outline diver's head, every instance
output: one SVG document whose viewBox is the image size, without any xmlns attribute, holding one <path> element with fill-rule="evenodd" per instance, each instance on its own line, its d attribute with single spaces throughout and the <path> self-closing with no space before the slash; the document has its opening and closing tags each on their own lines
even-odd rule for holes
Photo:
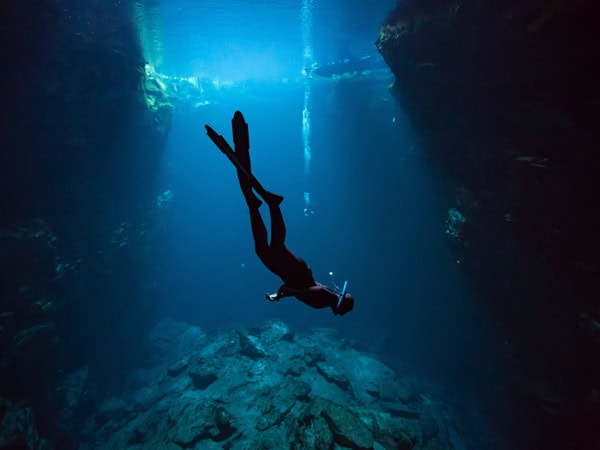
<svg viewBox="0 0 600 450">
<path fill-rule="evenodd" d="M 338 305 L 337 312 L 337 314 L 342 315 L 344 315 L 352 310 L 354 306 L 354 300 L 353 296 L 349 293 L 344 293 L 342 298 Z"/>
</svg>

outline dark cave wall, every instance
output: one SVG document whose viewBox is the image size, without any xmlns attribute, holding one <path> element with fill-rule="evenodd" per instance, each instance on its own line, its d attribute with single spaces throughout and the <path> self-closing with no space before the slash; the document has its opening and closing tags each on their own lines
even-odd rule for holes
<svg viewBox="0 0 600 450">
<path fill-rule="evenodd" d="M 595 236 L 599 228 L 600 130 L 598 70 L 600 51 L 590 14 L 594 9 L 591 1 L 483 1 L 403 0 L 381 26 L 377 47 L 397 77 L 392 91 L 406 109 L 424 147 L 448 175 L 449 207 L 460 214 L 448 219 L 447 238 L 465 270 L 480 289 L 482 301 L 501 322 L 506 370 L 501 391 L 507 428 L 513 430 L 524 448 L 596 448 L 600 443 L 597 428 L 600 411 L 600 300 L 600 240 Z"/>
<path fill-rule="evenodd" d="M 28 429 L 0 431 L 0 448 L 27 444 L 34 449 L 44 438 L 59 448 L 71 448 L 72 442 L 51 441 L 76 429 L 77 406 L 61 386 L 74 370 L 86 376 L 78 381 L 80 403 L 85 407 L 119 372 L 135 362 L 136 345 L 153 320 L 153 240 L 158 239 L 157 222 L 161 207 L 157 205 L 155 177 L 165 136 L 169 129 L 172 109 L 166 100 L 147 102 L 161 97 L 159 85 L 146 77 L 143 58 L 133 17 L 132 2 L 83 2 L 72 0 L 8 0 L 0 6 L 1 107 L 0 206 L 0 421 L 14 413 L 30 417 Z M 14 409 L 29 404 L 33 412 Z"/>
<path fill-rule="evenodd" d="M 107 7 L 100 2 L 84 6 L 75 1 L 28 0 L 23 2 L 4 2 L 1 29 L 3 69 L 0 74 L 3 88 L 2 129 L 5 143 L 0 159 L 1 175 L 0 203 L 3 207 L 0 223 L 3 227 L 36 216 L 61 217 L 80 209 L 98 210 L 97 205 L 110 202 L 124 209 L 122 204 L 132 202 L 123 183 L 127 180 L 114 170 L 127 165 L 128 175 L 150 171 L 160 148 L 150 126 L 144 130 L 141 121 L 145 108 L 143 100 L 144 62 L 128 2 L 117 2 Z M 146 155 L 133 154 L 136 147 L 145 147 Z M 142 131 L 150 135 L 146 142 L 141 142 L 145 137 Z"/>
</svg>

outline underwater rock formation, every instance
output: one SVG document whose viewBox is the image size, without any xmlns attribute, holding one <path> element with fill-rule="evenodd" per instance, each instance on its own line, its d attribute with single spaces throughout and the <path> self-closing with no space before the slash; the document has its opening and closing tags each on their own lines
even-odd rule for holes
<svg viewBox="0 0 600 450">
<path fill-rule="evenodd" d="M 450 195 L 446 234 L 460 264 L 479 287 L 488 309 L 498 318 L 500 339 L 507 365 L 506 385 L 501 388 L 506 410 L 502 414 L 525 448 L 597 448 L 600 444 L 598 432 L 600 363 L 597 325 L 600 321 L 600 261 L 599 216 L 600 144 L 599 88 L 595 66 L 600 57 L 595 31 L 588 18 L 595 5 L 590 1 L 464 1 L 404 0 L 392 11 L 380 31 L 377 46 L 396 77 L 392 90 L 409 115 L 424 149 L 447 171 Z"/>
<path fill-rule="evenodd" d="M 129 375 L 121 387 L 113 390 L 86 422 L 79 449 L 179 449 L 184 448 L 223 449 L 315 449 L 319 448 L 386 449 L 463 449 L 465 444 L 460 435 L 461 425 L 451 409 L 441 401 L 417 390 L 418 380 L 406 374 L 397 374 L 377 359 L 363 354 L 338 337 L 318 331 L 303 335 L 292 333 L 284 322 L 274 320 L 246 330 L 241 329 L 209 335 L 190 325 L 164 318 L 150 333 L 147 341 L 148 363 Z M 241 336 L 252 341 L 254 347 L 263 349 L 264 354 L 247 353 L 247 344 Z M 333 372 L 343 375 L 347 383 L 341 385 L 330 377 Z M 320 362 L 313 364 L 315 349 L 320 349 Z M 398 404 L 396 409 L 386 408 L 383 401 Z M 328 375 L 318 368 L 317 364 L 331 368 Z M 210 382 L 198 384 L 198 374 L 205 380 L 210 376 Z M 397 411 L 403 409 L 413 411 L 409 416 Z"/>
<path fill-rule="evenodd" d="M 62 294 L 65 285 L 71 282 L 74 273 L 79 265 L 78 261 L 67 262 L 61 256 L 57 247 L 57 238 L 50 229 L 47 223 L 41 220 L 34 220 L 10 230 L 0 230 L 0 271 L 4 280 L 0 285 L 0 346 L 2 350 L 0 358 L 0 395 L 12 401 L 16 401 L 45 394 L 47 390 L 53 390 L 57 381 L 64 349 L 60 345 L 56 325 L 57 318 L 64 306 L 65 298 Z"/>
<path fill-rule="evenodd" d="M 0 448 L 5 449 L 37 449 L 40 445 L 40 438 L 35 425 L 34 413 L 31 407 L 15 407 L 9 402 L 0 399 L 2 410 L 0 432 Z"/>
<path fill-rule="evenodd" d="M 9 0 L 3 3 L 0 18 L 0 45 L 3 67 L 0 71 L 3 149 L 0 153 L 0 381 L 0 396 L 7 400 L 1 409 L 0 420 L 14 425 L 3 425 L 0 448 L 39 448 L 43 445 L 69 449 L 70 430 L 77 428 L 77 419 L 93 399 L 95 387 L 75 394 L 72 381 L 83 365 L 90 369 L 84 378 L 108 383 L 112 368 L 128 364 L 131 357 L 121 342 L 132 342 L 131 335 L 143 336 L 150 325 L 127 319 L 140 315 L 134 300 L 153 301 L 152 284 L 140 275 L 149 268 L 153 248 L 150 242 L 159 235 L 160 218 L 174 198 L 169 190 L 158 196 L 154 181 L 164 139 L 169 130 L 172 109 L 163 88 L 145 70 L 144 59 L 133 22 L 131 2 L 27 1 Z M 55 413 L 70 404 L 74 415 Z"/>
<path fill-rule="evenodd" d="M 162 140 L 166 138 L 171 128 L 173 117 L 174 107 L 168 94 L 166 85 L 151 67 L 146 64 L 142 88 L 146 105 L 147 126 L 155 132 Z"/>
</svg>

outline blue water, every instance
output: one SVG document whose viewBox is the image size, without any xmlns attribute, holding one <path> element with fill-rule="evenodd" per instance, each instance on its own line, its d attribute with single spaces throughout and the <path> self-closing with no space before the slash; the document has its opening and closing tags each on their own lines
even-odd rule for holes
<svg viewBox="0 0 600 450">
<path fill-rule="evenodd" d="M 343 80 L 303 79 L 300 71 L 306 64 L 301 1 L 225 1 L 203 2 L 183 0 L 162 2 L 155 32 L 162 40 L 161 57 L 156 60 L 156 70 L 170 76 L 207 78 L 223 85 L 217 97 L 207 97 L 207 104 L 186 112 L 176 112 L 157 186 L 174 193 L 174 205 L 156 282 L 160 291 L 160 314 L 195 323 L 208 331 L 255 324 L 276 316 L 300 330 L 316 327 L 337 328 L 392 364 L 407 364 L 468 400 L 494 369 L 488 350 L 490 327 L 443 236 L 448 193 L 434 164 L 421 151 L 404 112 L 387 90 L 394 78 L 384 72 Z M 317 280 L 327 284 L 348 282 L 356 301 L 355 310 L 343 317 L 334 317 L 329 310 L 314 310 L 291 298 L 273 304 L 264 299 L 265 292 L 275 292 L 282 282 L 262 265 L 254 253 L 248 213 L 232 166 L 205 135 L 204 124 L 209 124 L 231 141 L 230 121 L 235 110 L 242 110 L 249 125 L 253 171 L 266 188 L 286 196 L 282 208 L 287 226 L 287 246 L 309 263 Z M 378 25 L 394 5 L 394 1 L 354 1 L 313 0 L 310 10 L 312 58 L 317 63 L 374 52 Z M 310 82 L 311 162 L 309 174 L 305 173 L 302 114 L 306 85 Z M 310 193 L 315 215 L 305 216 L 304 191 Z M 262 207 L 263 216 L 268 223 L 267 207 Z"/>
<path fill-rule="evenodd" d="M 373 52 L 379 25 L 386 14 L 396 3 L 392 0 L 366 2 L 359 0 L 344 1 L 342 8 L 340 2 L 331 0 L 287 0 L 259 1 L 244 0 L 212 1 L 177 0 L 160 3 L 161 18 L 156 25 L 160 30 L 164 48 L 163 63 L 159 66 L 162 71 L 174 75 L 204 75 L 231 80 L 241 80 L 249 78 L 268 79 L 297 76 L 303 65 L 303 6 L 304 2 L 312 18 L 312 34 L 315 59 L 322 62 Z"/>
</svg>

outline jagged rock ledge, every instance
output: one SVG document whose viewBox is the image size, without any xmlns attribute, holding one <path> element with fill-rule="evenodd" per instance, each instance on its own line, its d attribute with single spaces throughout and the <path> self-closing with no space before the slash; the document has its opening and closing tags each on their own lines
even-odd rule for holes
<svg viewBox="0 0 600 450">
<path fill-rule="evenodd" d="M 466 447 L 460 436 L 461 427 L 449 406 L 419 391 L 419 379 L 396 373 L 380 361 L 353 348 L 343 339 L 322 331 L 304 335 L 295 334 L 281 321 L 273 320 L 256 327 L 207 335 L 200 328 L 164 318 L 150 333 L 147 340 L 148 365 L 131 373 L 123 384 L 102 402 L 83 427 L 80 449 L 179 449 L 188 448 L 217 449 L 334 448 L 373 449 L 461 449 Z"/>
</svg>

